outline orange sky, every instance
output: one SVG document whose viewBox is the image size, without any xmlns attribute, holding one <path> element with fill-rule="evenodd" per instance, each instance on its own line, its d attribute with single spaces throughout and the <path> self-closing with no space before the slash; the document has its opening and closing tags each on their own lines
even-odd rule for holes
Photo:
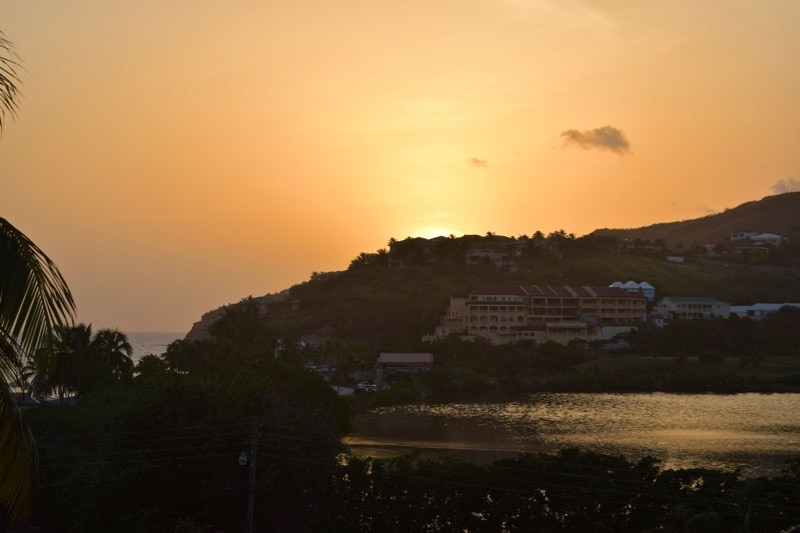
<svg viewBox="0 0 800 533">
<path fill-rule="evenodd" d="M 800 3 L 795 0 L 677 0 L 669 2 L 544 0 L 306 1 L 198 0 L 111 2 L 104 0 L 4 0 L 0 6 L 1 29 L 16 46 L 24 67 L 19 114 L 0 138 L 0 214 L 26 233 L 55 260 L 73 290 L 82 322 L 129 331 L 187 331 L 203 312 L 248 296 L 276 292 L 307 279 L 312 271 L 343 270 L 355 255 L 385 247 L 389 238 L 492 232 L 511 236 L 562 229 L 580 236 L 600 227 L 631 227 L 703 216 L 784 190 L 800 189 Z"/>
</svg>

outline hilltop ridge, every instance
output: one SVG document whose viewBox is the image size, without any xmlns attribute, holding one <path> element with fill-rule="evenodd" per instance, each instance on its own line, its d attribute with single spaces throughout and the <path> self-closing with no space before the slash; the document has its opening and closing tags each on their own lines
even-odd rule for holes
<svg viewBox="0 0 800 533">
<path fill-rule="evenodd" d="M 761 302 L 800 301 L 800 193 L 787 193 L 770 197 L 698 219 L 623 230 L 606 229 L 578 238 L 560 231 L 547 236 L 511 238 L 491 234 L 433 239 L 411 238 L 394 243 L 413 245 L 425 240 L 431 247 L 435 261 L 426 260 L 430 255 L 407 256 L 399 268 L 390 268 L 391 254 L 386 250 L 359 254 L 343 272 L 313 273 L 310 279 L 277 294 L 255 298 L 273 325 L 295 334 L 357 340 L 385 348 L 405 348 L 431 332 L 453 296 L 463 296 L 481 284 L 604 285 L 631 280 L 646 281 L 656 287 L 656 298 L 672 295 L 715 297 L 737 305 Z M 730 256 L 708 258 L 702 245 L 726 241 L 731 233 L 745 230 L 779 233 L 790 238 L 782 255 L 780 266 L 764 262 L 769 256 L 735 256 L 729 245 Z M 465 262 L 464 246 L 491 244 L 520 252 L 513 269 L 502 263 L 490 261 Z M 203 339 L 209 327 L 231 304 L 205 314 L 187 335 L 187 339 Z M 651 241 L 647 247 L 633 249 L 619 245 L 624 238 Z M 665 256 L 677 253 L 688 257 L 682 264 L 666 261 Z"/>
<path fill-rule="evenodd" d="M 745 203 L 733 208 L 727 209 L 722 212 L 694 219 L 675 222 L 659 223 L 643 227 L 630 229 L 616 229 L 604 228 L 593 231 L 595 235 L 611 236 L 621 239 L 638 239 L 649 240 L 662 239 L 670 248 L 680 244 L 684 246 L 714 244 L 724 241 L 734 232 L 746 231 L 772 232 L 786 236 L 800 235 L 800 192 L 788 192 Z"/>
</svg>

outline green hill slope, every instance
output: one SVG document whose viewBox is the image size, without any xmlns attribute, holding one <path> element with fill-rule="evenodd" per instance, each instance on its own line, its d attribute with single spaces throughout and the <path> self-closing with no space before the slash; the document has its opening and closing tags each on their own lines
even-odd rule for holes
<svg viewBox="0 0 800 533">
<path fill-rule="evenodd" d="M 683 295 L 715 297 L 734 303 L 800 301 L 800 275 L 795 271 L 787 270 L 777 274 L 770 274 L 746 267 L 727 267 L 713 264 L 671 263 L 662 259 L 621 254 L 603 254 L 565 259 L 520 273 L 500 272 L 492 266 L 473 267 L 448 265 L 418 266 L 400 269 L 375 268 L 350 270 L 307 282 L 291 288 L 287 300 L 270 305 L 269 313 L 276 324 L 291 328 L 294 333 L 301 335 L 313 334 L 368 342 L 384 349 L 398 349 L 416 344 L 422 335 L 432 333 L 451 296 L 464 296 L 478 286 L 488 284 L 580 285 L 608 285 L 615 281 L 647 281 L 656 287 L 657 298 L 668 295 Z"/>
</svg>

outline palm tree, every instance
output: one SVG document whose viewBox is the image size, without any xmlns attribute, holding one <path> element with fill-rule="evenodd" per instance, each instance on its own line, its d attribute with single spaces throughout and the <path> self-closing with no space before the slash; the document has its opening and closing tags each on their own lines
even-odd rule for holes
<svg viewBox="0 0 800 533">
<path fill-rule="evenodd" d="M 21 365 L 21 354 L 31 354 L 41 347 L 54 326 L 71 322 L 75 312 L 75 305 L 67 284 L 53 262 L 26 236 L 3 218 L 0 218 L 0 505 L 10 519 L 19 522 L 27 520 L 30 514 L 37 462 L 36 447 L 31 433 L 24 421 L 8 384 L 19 376 Z M 18 96 L 16 69 L 18 65 L 12 44 L 0 32 L 0 132 L 4 126 L 6 114 L 15 115 Z"/>
<path fill-rule="evenodd" d="M 108 368 L 117 378 L 132 378 L 134 366 L 131 357 L 133 351 L 132 346 L 128 340 L 126 335 L 117 329 L 104 329 L 97 332 L 92 342 L 94 352 L 99 359 L 99 363 L 104 367 Z"/>
<path fill-rule="evenodd" d="M 35 478 L 37 455 L 34 440 L 11 393 L 8 383 L 20 375 L 22 354 L 33 354 L 44 346 L 50 332 L 57 325 L 71 323 L 75 310 L 75 305 L 69 288 L 55 265 L 42 250 L 4 218 L 0 218 L 0 338 L 1 342 L 0 359 L 0 504 L 12 520 L 23 521 L 29 517 Z"/>
<path fill-rule="evenodd" d="M 49 375 L 49 368 L 52 350 L 45 348 L 41 348 L 26 358 L 26 362 L 22 370 L 21 379 L 21 383 L 25 388 L 25 396 L 34 396 L 44 394 L 50 390 Z"/>
<path fill-rule="evenodd" d="M 135 370 L 137 375 L 137 379 L 147 379 L 161 374 L 167 371 L 167 364 L 165 360 L 158 356 L 153 354 L 148 354 L 139 359 L 135 366 Z"/>
<path fill-rule="evenodd" d="M 57 393 L 62 403 L 67 394 L 78 395 L 84 390 L 90 367 L 94 360 L 91 339 L 91 325 L 79 324 L 75 326 L 56 326 L 51 337 L 51 358 L 48 367 L 48 380 L 49 388 Z"/>
</svg>

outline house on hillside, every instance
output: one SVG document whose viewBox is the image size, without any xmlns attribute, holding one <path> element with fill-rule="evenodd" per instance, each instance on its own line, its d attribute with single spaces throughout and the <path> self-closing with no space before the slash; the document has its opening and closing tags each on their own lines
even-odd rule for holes
<svg viewBox="0 0 800 533">
<path fill-rule="evenodd" d="M 697 297 L 680 297 L 673 296 L 669 297 L 665 297 L 658 301 L 654 309 L 654 314 L 669 320 L 684 319 L 709 318 L 715 317 L 720 318 L 726 318 L 730 316 L 730 304 L 713 298 Z"/>
<path fill-rule="evenodd" d="M 522 254 L 526 243 L 521 241 L 519 242 L 511 240 L 503 241 L 494 241 L 487 239 L 483 239 L 469 247 L 465 255 L 465 261 L 467 265 L 477 265 L 487 262 L 495 265 L 498 269 L 513 272 L 518 271 L 519 258 Z"/>
<path fill-rule="evenodd" d="M 731 242 L 745 244 L 751 246 L 761 246 L 766 245 L 779 246 L 790 239 L 786 237 L 772 233 L 763 233 L 747 231 L 732 233 L 730 237 Z"/>
<path fill-rule="evenodd" d="M 436 263 L 438 258 L 436 251 L 437 243 L 445 237 L 440 237 L 429 239 L 420 237 L 416 238 L 410 238 L 400 241 L 391 240 L 389 244 L 388 261 L 389 268 L 403 268 L 411 264 L 419 264 L 428 265 Z"/>
</svg>

